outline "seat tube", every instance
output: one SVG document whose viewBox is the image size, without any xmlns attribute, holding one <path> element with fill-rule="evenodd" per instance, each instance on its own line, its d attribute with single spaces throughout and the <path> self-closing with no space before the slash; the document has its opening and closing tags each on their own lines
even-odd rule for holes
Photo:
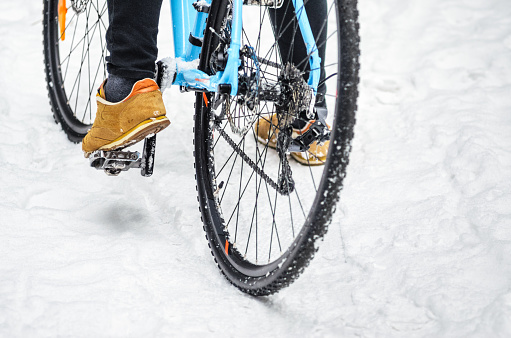
<svg viewBox="0 0 511 338">
<path fill-rule="evenodd" d="M 194 24 L 192 28 L 191 35 L 195 38 L 203 42 L 204 36 L 204 31 L 206 27 L 206 23 L 208 14 L 204 12 L 196 12 Z M 188 41 L 186 49 L 186 54 L 185 61 L 191 61 L 199 58 L 202 46 L 198 46 L 193 44 L 189 41 Z M 210 5 L 211 1 L 209 0 L 203 1 L 209 5 Z"/>
<path fill-rule="evenodd" d="M 193 4 L 194 0 L 170 0 L 171 11 L 173 31 L 175 57 L 185 59 L 187 50 L 188 38 L 192 29 L 192 25 L 195 21 L 195 18 L 197 13 L 192 4 Z"/>
</svg>

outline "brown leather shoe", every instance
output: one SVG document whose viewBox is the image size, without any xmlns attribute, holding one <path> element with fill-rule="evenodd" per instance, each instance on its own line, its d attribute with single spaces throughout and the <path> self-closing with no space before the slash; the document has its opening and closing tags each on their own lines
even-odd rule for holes
<svg viewBox="0 0 511 338">
<path fill-rule="evenodd" d="M 162 98 L 162 94 L 158 86 L 154 80 L 148 78 L 135 82 L 130 94 L 122 101 L 115 103 L 110 102 L 105 99 L 103 84 L 101 86 L 96 96 L 97 102 L 97 112 L 95 120 L 92 127 L 83 140 L 82 147 L 85 157 L 89 157 L 92 152 L 98 150 L 110 150 L 121 149 L 142 140 L 149 135 L 159 132 L 168 126 L 170 122 L 166 116 L 166 112 Z"/>
<path fill-rule="evenodd" d="M 278 127 L 278 120 L 276 114 L 273 114 L 269 117 L 262 117 L 258 120 L 254 126 L 254 128 L 258 141 L 263 144 L 267 145 L 272 148 L 276 148 L 277 141 Z"/>
<path fill-rule="evenodd" d="M 315 140 L 306 152 L 291 152 L 291 157 L 302 164 L 311 166 L 322 165 L 325 163 L 329 147 L 330 141 L 327 141 L 322 144 L 318 144 Z M 276 147 L 278 131 L 278 122 L 277 115 L 273 114 L 271 118 L 265 117 L 260 118 L 255 124 L 254 128 L 258 141 L 273 148 Z M 316 120 L 311 120 L 301 129 L 297 129 L 293 128 L 292 139 L 306 132 L 315 121 Z"/>
</svg>

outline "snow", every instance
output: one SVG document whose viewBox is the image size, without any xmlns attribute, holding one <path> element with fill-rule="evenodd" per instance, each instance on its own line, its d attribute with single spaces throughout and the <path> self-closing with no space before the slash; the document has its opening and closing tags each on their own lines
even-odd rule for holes
<svg viewBox="0 0 511 338">
<path fill-rule="evenodd" d="M 350 164 L 340 204 L 329 231 L 312 263 L 292 286 L 271 297 L 255 299 L 235 290 L 219 273 L 208 250 L 198 212 L 193 171 L 192 140 L 193 94 L 179 94 L 175 87 L 164 94 L 172 125 L 158 137 L 154 176 L 145 179 L 137 172 L 128 172 L 114 178 L 89 168 L 78 144 L 71 144 L 53 121 L 46 96 L 42 59 L 41 4 L 21 6 L 14 2 L 0 2 L 0 234 L 0 337 L 211 336 L 407 337 L 414 336 L 455 337 L 502 337 L 511 335 L 511 29 L 511 7 L 507 0 L 385 0 L 361 0 L 362 73 L 360 102 Z M 170 29 L 162 29 L 159 42 L 171 39 Z M 161 47 L 162 56 L 170 55 L 170 46 Z M 168 2 L 162 13 L 168 15 Z"/>
</svg>

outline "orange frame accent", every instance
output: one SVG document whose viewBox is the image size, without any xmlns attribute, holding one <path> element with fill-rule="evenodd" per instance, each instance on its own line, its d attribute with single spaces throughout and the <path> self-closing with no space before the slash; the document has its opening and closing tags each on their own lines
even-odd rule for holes
<svg viewBox="0 0 511 338">
<path fill-rule="evenodd" d="M 65 0 L 59 0 L 58 7 L 58 20 L 60 28 L 60 37 L 63 42 L 65 39 L 66 19 L 67 9 Z"/>
<path fill-rule="evenodd" d="M 205 92 L 203 92 L 203 97 L 206 107 L 208 107 L 208 100 Z"/>
</svg>

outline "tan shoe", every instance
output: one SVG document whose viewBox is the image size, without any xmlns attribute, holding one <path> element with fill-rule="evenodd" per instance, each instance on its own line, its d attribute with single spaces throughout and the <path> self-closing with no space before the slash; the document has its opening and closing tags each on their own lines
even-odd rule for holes
<svg viewBox="0 0 511 338">
<path fill-rule="evenodd" d="M 101 86 L 96 96 L 97 102 L 97 112 L 95 120 L 92 127 L 83 140 L 82 147 L 85 157 L 89 157 L 92 152 L 98 150 L 110 150 L 121 149 L 142 140 L 149 135 L 159 132 L 168 126 L 170 122 L 166 116 L 166 112 L 159 87 L 154 80 L 148 78 L 136 82 L 133 86 L 131 93 L 122 101 L 115 103 L 110 102 L 105 99 L 103 84 Z"/>
<path fill-rule="evenodd" d="M 325 163 L 329 147 L 330 140 L 318 145 L 317 141 L 314 141 L 306 152 L 291 152 L 291 156 L 297 161 L 302 164 L 311 166 L 322 165 Z M 278 122 L 277 115 L 273 114 L 271 118 L 263 117 L 258 120 L 254 127 L 258 141 L 275 149 L 277 143 L 278 127 Z M 295 138 L 307 131 L 316 120 L 311 120 L 301 129 L 297 129 L 293 128 L 292 138 Z"/>
<path fill-rule="evenodd" d="M 278 127 L 278 120 L 276 114 L 273 114 L 269 117 L 261 117 L 255 124 L 254 128 L 258 141 L 263 144 L 267 145 L 272 148 L 276 148 L 277 141 Z"/>
</svg>

